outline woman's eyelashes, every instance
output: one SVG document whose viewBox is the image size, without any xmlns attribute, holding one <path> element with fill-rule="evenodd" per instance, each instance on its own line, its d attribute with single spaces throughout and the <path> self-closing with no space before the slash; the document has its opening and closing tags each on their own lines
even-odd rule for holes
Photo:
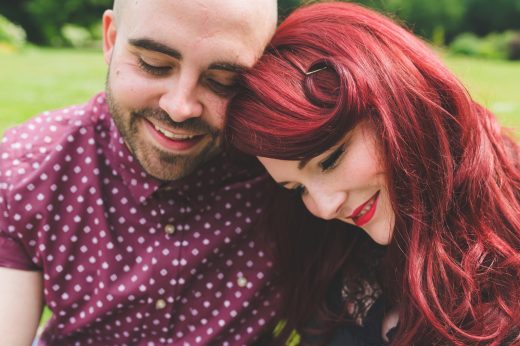
<svg viewBox="0 0 520 346">
<path fill-rule="evenodd" d="M 345 144 L 342 144 L 328 156 L 325 159 L 319 163 L 319 166 L 322 172 L 325 172 L 332 169 L 336 167 L 341 157 L 345 151 Z"/>
<path fill-rule="evenodd" d="M 345 151 L 346 145 L 347 144 L 343 144 L 336 148 L 333 152 L 320 162 L 317 164 L 322 172 L 326 172 L 331 170 L 335 168 L 339 163 L 341 158 Z M 306 186 L 302 184 L 298 184 L 289 189 L 297 195 L 303 195 L 306 191 Z"/>
</svg>

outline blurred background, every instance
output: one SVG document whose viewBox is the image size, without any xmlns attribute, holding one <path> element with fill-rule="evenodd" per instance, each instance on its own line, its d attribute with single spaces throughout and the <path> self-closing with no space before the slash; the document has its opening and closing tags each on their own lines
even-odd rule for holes
<svg viewBox="0 0 520 346">
<path fill-rule="evenodd" d="M 101 53 L 101 17 L 104 10 L 111 7 L 113 0 L 0 0 L 0 75 L 2 86 L 0 90 L 0 132 L 44 110 L 86 101 L 94 93 L 103 89 L 106 70 Z M 354 2 L 364 4 L 392 17 L 429 42 L 438 52 L 451 69 L 462 79 L 474 97 L 497 114 L 504 124 L 516 128 L 520 126 L 520 0 L 359 0 Z M 300 4 L 313 1 L 289 0 L 279 0 L 280 18 L 284 17 Z"/>
</svg>

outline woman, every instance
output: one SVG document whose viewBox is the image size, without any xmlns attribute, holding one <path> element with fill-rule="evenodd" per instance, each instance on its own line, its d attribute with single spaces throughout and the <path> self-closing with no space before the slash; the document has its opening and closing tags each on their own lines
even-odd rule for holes
<svg viewBox="0 0 520 346">
<path fill-rule="evenodd" d="M 241 151 L 256 156 L 279 185 L 298 194 L 309 211 L 322 219 L 343 221 L 344 233 L 352 234 L 360 228 L 376 243 L 385 247 L 379 267 L 385 300 L 386 328 L 397 325 L 391 338 L 392 345 L 493 345 L 520 344 L 520 180 L 519 147 L 503 131 L 491 113 L 471 99 L 466 90 L 423 42 L 387 18 L 365 8 L 350 3 L 322 3 L 300 8 L 281 24 L 265 54 L 253 69 L 245 73 L 241 81 L 243 89 L 230 104 L 226 138 Z M 292 277 L 284 282 L 288 294 L 287 317 L 290 324 L 301 328 L 336 273 L 347 273 L 356 262 L 373 259 L 373 252 L 363 250 L 338 232 L 324 232 L 304 224 L 297 235 L 287 228 L 287 242 L 279 242 L 281 263 L 293 269 Z M 314 232 L 313 242 L 320 248 L 317 253 L 297 249 L 311 246 L 307 233 Z M 349 316 L 346 305 L 339 304 L 339 316 Z M 331 311 L 323 302 L 323 311 Z"/>
</svg>

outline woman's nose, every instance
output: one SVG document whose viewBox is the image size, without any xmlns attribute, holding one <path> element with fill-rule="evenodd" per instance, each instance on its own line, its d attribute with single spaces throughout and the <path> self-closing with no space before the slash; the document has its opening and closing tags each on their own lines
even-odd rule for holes
<svg viewBox="0 0 520 346">
<path fill-rule="evenodd" d="M 336 192 L 320 190 L 314 191 L 309 191 L 308 195 L 304 197 L 304 203 L 311 213 L 318 217 L 323 219 L 328 220 L 334 219 L 338 217 L 343 205 L 344 205 L 346 198 L 346 194 L 340 191 Z"/>
</svg>

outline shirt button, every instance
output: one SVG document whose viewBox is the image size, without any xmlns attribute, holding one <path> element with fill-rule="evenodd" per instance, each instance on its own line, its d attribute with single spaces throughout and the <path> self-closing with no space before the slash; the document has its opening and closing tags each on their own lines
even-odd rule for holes
<svg viewBox="0 0 520 346">
<path fill-rule="evenodd" d="M 166 301 L 162 299 L 158 299 L 160 300 L 157 300 L 155 306 L 157 310 L 160 310 L 165 308 L 166 306 Z"/>
<path fill-rule="evenodd" d="M 248 282 L 246 278 L 244 277 L 240 277 L 237 279 L 237 283 L 239 287 L 244 287 L 246 286 Z"/>
<path fill-rule="evenodd" d="M 176 230 L 174 225 L 170 224 L 168 224 L 167 226 L 166 224 L 164 231 L 165 229 L 165 233 L 169 235 L 173 235 L 174 234 Z"/>
</svg>

